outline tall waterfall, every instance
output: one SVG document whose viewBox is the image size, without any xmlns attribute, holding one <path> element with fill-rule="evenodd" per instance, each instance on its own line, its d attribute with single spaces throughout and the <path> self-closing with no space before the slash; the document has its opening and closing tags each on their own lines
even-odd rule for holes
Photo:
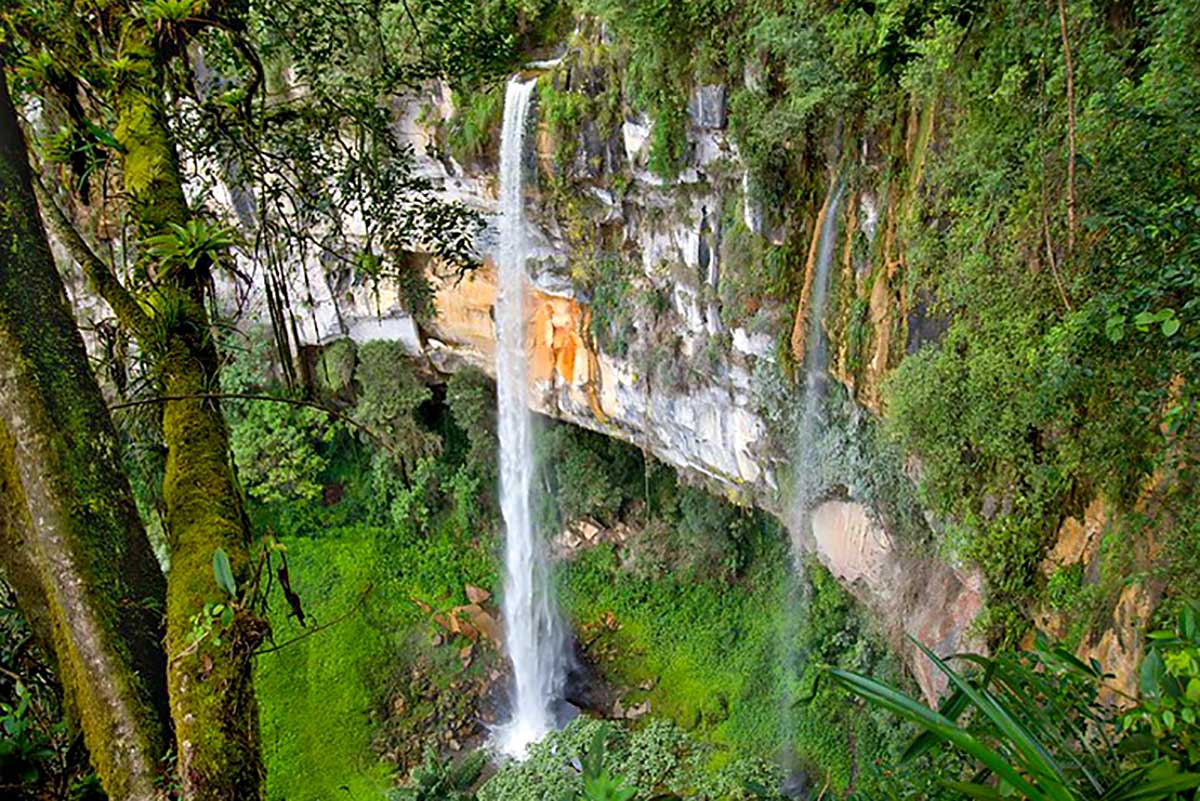
<svg viewBox="0 0 1200 801">
<path fill-rule="evenodd" d="M 842 192 L 841 181 L 836 179 L 831 187 L 817 241 L 807 312 L 807 331 L 805 339 L 804 403 L 799 421 L 793 472 L 792 495 L 788 522 L 794 532 L 804 523 L 824 482 L 822 456 L 820 452 L 821 418 L 827 367 L 827 345 L 823 323 L 831 268 L 837 236 L 837 214 Z"/>
<path fill-rule="evenodd" d="M 837 178 L 831 187 L 818 237 L 807 311 L 808 327 L 805 342 L 804 398 L 793 461 L 792 495 L 787 521 L 792 537 L 793 568 L 790 572 L 783 637 L 783 712 L 782 719 L 784 739 L 783 759 L 786 776 L 784 791 L 789 797 L 804 797 L 804 778 L 797 766 L 791 749 L 792 719 L 791 711 L 798 695 L 797 680 L 803 673 L 807 656 L 796 648 L 800 624 L 808 614 L 811 589 L 804 573 L 802 530 L 808 525 L 812 507 L 824 482 L 820 437 L 822 425 L 821 417 L 827 366 L 827 345 L 823 323 L 830 274 L 837 237 L 837 213 L 842 191 L 841 181 Z"/>
<path fill-rule="evenodd" d="M 501 205 L 498 294 L 495 311 L 498 334 L 496 358 L 500 452 L 500 492 L 505 531 L 505 577 L 503 604 L 506 650 L 513 666 L 512 717 L 498 732 L 498 747 L 506 754 L 522 759 L 528 747 L 555 727 L 555 711 L 563 692 L 565 673 L 565 640 L 555 600 L 546 546 L 536 531 L 531 511 L 535 466 L 527 371 L 526 330 L 526 261 L 528 249 L 523 193 L 526 136 L 532 95 L 536 82 L 513 78 L 507 86 L 500 154 Z"/>
</svg>

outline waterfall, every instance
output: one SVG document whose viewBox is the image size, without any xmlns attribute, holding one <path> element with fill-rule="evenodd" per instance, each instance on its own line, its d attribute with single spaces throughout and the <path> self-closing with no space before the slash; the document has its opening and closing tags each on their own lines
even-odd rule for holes
<svg viewBox="0 0 1200 801">
<path fill-rule="evenodd" d="M 555 711 L 562 695 L 565 676 L 565 641 L 555 601 L 546 546 L 537 533 L 532 516 L 534 456 L 527 369 L 526 332 L 526 261 L 528 248 L 523 193 L 526 135 L 532 95 L 536 82 L 513 78 L 507 85 L 501 143 L 500 166 L 501 205 L 498 296 L 495 309 L 497 336 L 496 364 L 500 453 L 500 494 L 505 533 L 505 575 L 503 606 L 506 651 L 513 669 L 512 718 L 498 732 L 498 747 L 506 754 L 521 759 L 530 745 L 555 727 Z"/>
<path fill-rule="evenodd" d="M 799 424 L 797 443 L 797 459 L 794 463 L 794 476 L 790 523 L 801 523 L 811 510 L 811 506 L 823 483 L 821 455 L 818 450 L 827 363 L 827 345 L 823 323 L 830 273 L 837 236 L 837 213 L 842 191 L 841 182 L 835 182 L 831 187 L 824 218 L 819 232 L 807 312 L 808 329 L 805 340 L 804 403 Z"/>
<path fill-rule="evenodd" d="M 827 345 L 823 323 L 830 274 L 837 237 L 837 213 L 842 191 L 841 183 L 836 178 L 831 188 L 818 237 L 807 311 L 808 327 L 805 342 L 804 400 L 799 422 L 793 468 L 792 494 L 787 522 L 792 534 L 792 567 L 788 584 L 783 636 L 783 704 L 782 725 L 784 737 L 783 761 L 786 777 L 783 793 L 790 797 L 803 797 L 805 777 L 800 773 L 791 749 L 792 718 L 791 710 L 797 699 L 796 679 L 802 674 L 807 655 L 798 651 L 796 645 L 800 623 L 808 613 L 811 589 L 804 574 L 802 538 L 799 534 L 808 523 L 812 507 L 824 482 L 822 456 L 820 452 L 821 416 L 827 365 Z"/>
</svg>

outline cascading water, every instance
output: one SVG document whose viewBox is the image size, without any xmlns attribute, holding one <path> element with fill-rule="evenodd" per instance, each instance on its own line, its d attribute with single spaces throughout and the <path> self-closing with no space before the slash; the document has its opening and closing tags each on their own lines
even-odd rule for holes
<svg viewBox="0 0 1200 801">
<path fill-rule="evenodd" d="M 518 759 L 524 756 L 529 745 L 552 731 L 565 680 L 565 641 L 554 596 L 545 544 L 539 538 L 532 516 L 534 461 L 532 416 L 529 411 L 526 340 L 526 264 L 528 244 L 524 211 L 525 141 L 532 95 L 536 82 L 513 78 L 507 86 L 501 142 L 500 167 L 501 204 L 498 295 L 495 310 L 498 342 L 496 360 L 500 454 L 500 497 L 505 529 L 505 577 L 503 604 L 506 649 L 513 668 L 512 717 L 498 732 L 497 745 L 502 752 Z"/>
<path fill-rule="evenodd" d="M 787 523 L 793 533 L 792 564 L 787 591 L 787 611 L 783 636 L 783 710 L 782 719 L 784 739 L 783 759 L 786 778 L 783 792 L 790 797 L 802 797 L 804 793 L 804 778 L 795 762 L 790 743 L 792 728 L 791 711 L 799 696 L 797 681 L 803 673 L 806 657 L 796 646 L 800 624 L 807 614 L 811 589 L 804 574 L 802 529 L 808 524 L 812 506 L 824 482 L 822 456 L 820 451 L 821 415 L 827 364 L 827 346 L 823 324 L 830 272 L 837 236 L 837 213 L 842 191 L 840 180 L 835 180 L 830 190 L 818 238 L 807 310 L 804 401 L 799 422 L 793 469 L 792 495 Z"/>
<path fill-rule="evenodd" d="M 842 189 L 840 182 L 836 181 L 831 188 L 823 221 L 819 232 L 807 313 L 808 328 L 806 337 L 804 405 L 799 423 L 797 461 L 795 465 L 792 505 L 793 522 L 800 522 L 808 513 L 822 482 L 822 469 L 819 439 L 827 364 L 827 346 L 823 322 L 830 272 L 837 235 L 837 215 Z"/>
</svg>

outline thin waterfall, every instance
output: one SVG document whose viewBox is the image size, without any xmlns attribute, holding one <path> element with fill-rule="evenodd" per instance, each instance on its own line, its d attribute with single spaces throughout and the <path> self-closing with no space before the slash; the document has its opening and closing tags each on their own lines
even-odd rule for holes
<svg viewBox="0 0 1200 801">
<path fill-rule="evenodd" d="M 535 464 L 527 369 L 526 264 L 528 245 L 524 208 L 526 138 L 532 95 L 537 81 L 514 78 L 507 85 L 499 162 L 501 206 L 498 295 L 495 310 L 497 334 L 496 364 L 500 453 L 500 494 L 505 533 L 505 577 L 502 607 L 505 631 L 505 647 L 513 668 L 512 717 L 498 732 L 497 744 L 502 752 L 519 759 L 531 745 L 553 729 L 566 675 L 565 639 L 556 604 L 546 546 L 535 527 L 532 515 Z"/>
<path fill-rule="evenodd" d="M 804 571 L 802 527 L 808 525 L 812 507 L 823 484 L 822 456 L 820 452 L 821 421 L 827 365 L 827 345 L 823 323 L 830 274 L 837 237 L 837 214 L 842 192 L 841 181 L 836 178 L 831 188 L 819 234 L 808 303 L 804 383 L 804 400 L 798 427 L 788 525 L 792 533 L 792 568 L 789 575 L 783 636 L 782 726 L 784 738 L 783 757 L 785 776 L 784 793 L 791 797 L 803 797 L 805 780 L 795 759 L 791 744 L 793 725 L 792 709 L 799 700 L 798 678 L 803 674 L 807 655 L 797 649 L 799 626 L 808 613 L 811 590 Z"/>
</svg>

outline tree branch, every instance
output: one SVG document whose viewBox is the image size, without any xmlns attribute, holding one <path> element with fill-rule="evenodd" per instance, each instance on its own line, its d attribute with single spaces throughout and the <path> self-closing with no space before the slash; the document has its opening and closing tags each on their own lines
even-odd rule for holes
<svg viewBox="0 0 1200 801">
<path fill-rule="evenodd" d="M 140 337 L 149 330 L 150 321 L 136 299 L 120 281 L 111 267 L 90 248 L 42 183 L 41 177 L 34 172 L 33 186 L 43 218 L 52 233 L 65 247 L 73 260 L 79 264 L 89 284 L 111 307 L 118 320 L 136 336 Z"/>
<path fill-rule="evenodd" d="M 1076 235 L 1076 126 L 1073 63 L 1068 32 L 1065 0 L 1058 0 L 1058 11 L 1066 74 L 1066 82 L 1068 121 L 1068 188 L 1067 207 L 1068 229 L 1068 254 L 1073 253 Z"/>
<path fill-rule="evenodd" d="M 315 402 L 306 400 L 261 394 L 249 393 L 196 393 L 183 395 L 163 395 L 116 403 L 108 407 L 112 411 L 174 401 L 198 399 L 211 399 L 216 400 L 227 399 L 274 402 L 315 409 L 349 425 L 364 433 L 395 457 L 400 458 L 395 450 L 382 436 L 353 418 Z"/>
</svg>

